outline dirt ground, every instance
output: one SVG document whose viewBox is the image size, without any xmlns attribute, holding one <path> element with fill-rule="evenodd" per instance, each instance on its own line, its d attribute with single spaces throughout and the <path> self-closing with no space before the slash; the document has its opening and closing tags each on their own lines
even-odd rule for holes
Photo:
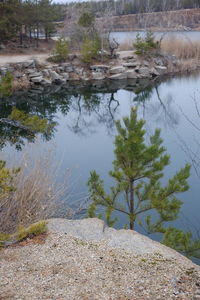
<svg viewBox="0 0 200 300">
<path fill-rule="evenodd" d="M 45 62 L 45 61 L 53 50 L 55 46 L 55 41 L 53 40 L 49 40 L 48 42 L 44 40 L 40 40 L 39 43 L 39 49 L 34 46 L 25 42 L 24 43 L 24 47 L 20 47 L 19 43 L 18 41 L 14 42 L 10 42 L 6 44 L 4 44 L 4 48 L 0 50 L 0 66 L 4 66 L 5 64 L 22 62 L 26 60 L 33 59 L 33 58 L 38 60 L 40 64 Z"/>
<path fill-rule="evenodd" d="M 40 63 L 45 63 L 45 62 L 48 57 L 50 53 L 34 53 L 30 52 L 30 54 L 0 54 L 0 66 L 3 66 L 10 63 L 17 63 L 25 61 L 31 59 L 38 59 L 36 60 Z"/>
</svg>

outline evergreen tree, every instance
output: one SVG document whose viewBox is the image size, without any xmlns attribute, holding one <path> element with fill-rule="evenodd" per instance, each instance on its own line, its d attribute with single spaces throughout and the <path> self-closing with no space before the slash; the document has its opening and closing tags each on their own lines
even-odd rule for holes
<svg viewBox="0 0 200 300">
<path fill-rule="evenodd" d="M 165 187 L 159 182 L 164 175 L 164 168 L 170 164 L 170 158 L 162 144 L 162 140 L 160 137 L 160 130 L 156 129 L 154 135 L 150 137 L 150 142 L 148 146 L 145 142 L 144 120 L 137 120 L 137 111 L 133 108 L 131 111 L 130 118 L 126 117 L 123 119 L 124 127 L 120 121 L 115 122 L 118 134 L 115 139 L 115 159 L 113 162 L 113 169 L 109 175 L 116 181 L 116 185 L 112 187 L 109 195 L 104 190 L 103 182 L 95 171 L 92 171 L 88 182 L 90 194 L 91 204 L 89 208 L 89 216 L 94 217 L 97 206 L 103 208 L 105 212 L 108 225 L 113 225 L 116 220 L 112 218 L 112 212 L 117 211 L 126 215 L 129 222 L 129 228 L 134 230 L 135 222 L 147 229 L 148 232 L 165 232 L 165 223 L 176 219 L 180 210 L 182 202 L 175 195 L 188 190 L 187 179 L 190 173 L 190 166 L 187 164 L 170 179 Z M 147 215 L 144 222 L 140 215 L 154 210 L 157 214 L 156 220 L 152 221 L 151 216 Z"/>
<path fill-rule="evenodd" d="M 20 22 L 18 18 L 18 14 L 19 6 L 20 5 L 18 0 L 6 0 L 0 2 L 0 42 L 5 41 L 11 38 L 16 36 L 16 35 L 19 30 L 20 26 Z"/>
</svg>

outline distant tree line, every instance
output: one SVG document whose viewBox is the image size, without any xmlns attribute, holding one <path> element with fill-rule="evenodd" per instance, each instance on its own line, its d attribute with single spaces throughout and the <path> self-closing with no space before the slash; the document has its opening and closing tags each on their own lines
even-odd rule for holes
<svg viewBox="0 0 200 300">
<path fill-rule="evenodd" d="M 119 16 L 120 15 L 132 14 L 143 13 L 154 12 L 165 11 L 185 9 L 200 8 L 200 0 L 109 0 L 105 1 L 91 1 L 79 3 L 71 3 L 67 6 L 75 6 L 80 9 L 81 8 L 89 8 L 97 17 L 101 16 L 109 11 L 113 15 Z"/>
<path fill-rule="evenodd" d="M 33 38 L 38 39 L 40 30 L 45 34 L 47 40 L 55 30 L 55 22 L 63 20 L 64 16 L 63 11 L 63 7 L 60 5 L 52 3 L 52 0 L 24 0 L 26 1 L 18 0 L 0 0 L 0 43 L 13 38 L 19 37 L 21 45 L 24 37 Z"/>
</svg>

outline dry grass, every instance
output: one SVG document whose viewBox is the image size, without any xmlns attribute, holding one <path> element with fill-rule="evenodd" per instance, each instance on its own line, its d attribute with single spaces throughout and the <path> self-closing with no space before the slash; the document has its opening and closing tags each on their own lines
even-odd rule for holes
<svg viewBox="0 0 200 300">
<path fill-rule="evenodd" d="M 19 226 L 24 226 L 26 227 L 35 222 L 49 218 L 63 210 L 63 204 L 61 200 L 68 191 L 67 176 L 63 176 L 63 180 L 62 183 L 58 183 L 57 176 L 58 178 L 58 169 L 54 165 L 55 158 L 53 153 L 50 151 L 34 159 L 25 154 L 18 164 L 21 168 L 20 172 L 14 179 L 14 185 L 16 190 L 5 197 L 0 199 L 0 232 L 9 233 L 15 232 Z M 68 210 L 65 215 L 69 214 Z"/>
<path fill-rule="evenodd" d="M 177 58 L 178 59 L 183 60 L 187 60 L 192 59 L 199 60 L 200 58 L 200 42 L 198 41 L 192 41 L 189 39 L 183 38 L 183 39 L 175 37 L 170 37 L 163 39 L 161 45 L 161 51 L 167 53 L 175 55 Z"/>
<path fill-rule="evenodd" d="M 129 39 L 125 40 L 122 44 L 121 42 L 119 48 L 121 52 L 122 51 L 134 50 L 133 44 L 134 40 Z"/>
<path fill-rule="evenodd" d="M 12 85 L 13 92 L 14 91 L 16 91 L 20 89 L 28 89 L 30 86 L 30 81 L 27 79 L 29 78 L 23 77 L 19 79 L 14 79 Z"/>
</svg>

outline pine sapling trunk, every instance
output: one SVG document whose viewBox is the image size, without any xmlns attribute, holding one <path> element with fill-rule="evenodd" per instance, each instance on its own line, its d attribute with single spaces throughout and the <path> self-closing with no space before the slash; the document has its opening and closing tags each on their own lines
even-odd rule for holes
<svg viewBox="0 0 200 300">
<path fill-rule="evenodd" d="M 134 230 L 134 221 L 133 217 L 134 211 L 134 183 L 131 179 L 130 184 L 130 209 L 129 211 L 130 215 L 129 213 L 130 221 L 130 229 L 133 230 Z"/>
</svg>

